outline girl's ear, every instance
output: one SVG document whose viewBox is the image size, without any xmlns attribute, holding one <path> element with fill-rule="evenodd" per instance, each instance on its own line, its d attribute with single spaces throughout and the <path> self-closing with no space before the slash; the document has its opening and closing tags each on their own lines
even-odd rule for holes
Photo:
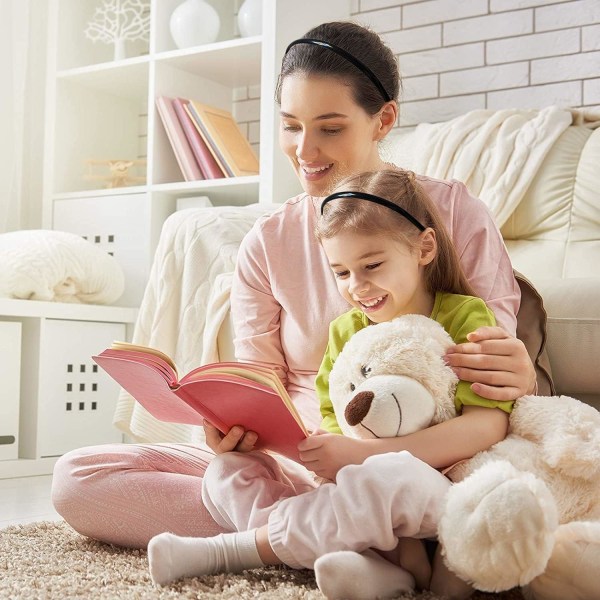
<svg viewBox="0 0 600 600">
<path fill-rule="evenodd" d="M 377 125 L 378 125 L 376 133 L 376 141 L 379 141 L 383 139 L 395 125 L 398 117 L 398 104 L 393 100 L 386 103 L 378 114 L 377 117 L 378 121 Z"/>
<path fill-rule="evenodd" d="M 420 257 L 419 264 L 424 266 L 432 262 L 437 254 L 437 242 L 435 232 L 432 228 L 428 227 L 419 235 L 420 239 Z"/>
</svg>

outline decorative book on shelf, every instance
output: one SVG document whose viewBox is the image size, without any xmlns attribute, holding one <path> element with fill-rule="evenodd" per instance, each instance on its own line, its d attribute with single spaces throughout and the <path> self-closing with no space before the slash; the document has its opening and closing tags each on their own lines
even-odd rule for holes
<svg viewBox="0 0 600 600">
<path fill-rule="evenodd" d="M 197 163 L 190 143 L 187 137 L 176 113 L 176 108 L 171 98 L 164 96 L 158 96 L 156 100 L 157 109 L 178 164 L 186 181 L 202 180 L 206 177 Z"/>
<path fill-rule="evenodd" d="M 179 379 L 175 364 L 167 355 L 156 349 L 123 342 L 114 342 L 112 346 L 92 358 L 152 415 L 161 421 L 193 425 L 202 425 L 205 419 L 226 434 L 233 425 L 239 425 L 258 434 L 257 447 L 272 450 L 298 461 L 297 445 L 308 433 L 285 388 L 273 369 L 245 363 L 228 362 L 209 364 L 196 368 Z"/>
<path fill-rule="evenodd" d="M 237 177 L 242 176 L 256 175 L 259 171 L 259 162 L 251 146 L 230 112 L 189 99 L 185 109 L 193 120 L 195 126 L 216 160 L 228 175 Z"/>
<path fill-rule="evenodd" d="M 199 167 L 205 179 L 209 179 L 222 178 L 226 176 L 225 172 L 219 165 L 202 137 L 196 128 L 192 118 L 185 109 L 185 107 L 189 101 L 183 98 L 173 98 L 172 101 L 174 109 L 180 124 L 184 132 L 192 152 Z"/>
</svg>

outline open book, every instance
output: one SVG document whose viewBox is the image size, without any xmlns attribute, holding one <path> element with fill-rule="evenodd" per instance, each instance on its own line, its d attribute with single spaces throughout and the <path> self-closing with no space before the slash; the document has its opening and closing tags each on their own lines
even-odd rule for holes
<svg viewBox="0 0 600 600">
<path fill-rule="evenodd" d="M 115 342 L 111 347 L 92 358 L 97 363 L 153 416 L 162 421 L 194 425 L 202 425 L 205 419 L 226 434 L 233 425 L 239 425 L 258 434 L 257 449 L 262 448 L 272 450 L 299 461 L 297 446 L 308 434 L 285 388 L 273 369 L 244 363 L 229 362 L 208 364 L 194 369 L 179 379 L 174 363 L 167 355 L 155 349 L 124 342 Z"/>
</svg>

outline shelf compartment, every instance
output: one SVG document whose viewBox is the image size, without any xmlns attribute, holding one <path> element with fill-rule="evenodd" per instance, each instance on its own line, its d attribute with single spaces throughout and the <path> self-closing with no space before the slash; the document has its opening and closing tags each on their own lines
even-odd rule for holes
<svg viewBox="0 0 600 600">
<path fill-rule="evenodd" d="M 83 322 L 42 318 L 23 319 L 23 360 L 19 456 L 23 458 L 35 459 L 60 455 L 75 448 L 89 445 L 122 441 L 122 435 L 112 426 L 112 419 L 120 387 L 94 364 L 90 357 L 106 348 L 116 339 L 124 339 L 127 327 L 121 323 Z"/>
<path fill-rule="evenodd" d="M 58 0 L 56 44 L 56 61 L 57 71 L 112 61 L 114 56 L 114 45 L 101 42 L 94 42 L 86 37 L 85 30 L 88 24 L 94 17 L 95 10 L 101 3 L 97 0 Z M 149 41 L 125 41 L 125 51 L 127 57 L 136 57 L 149 54 Z"/>
<path fill-rule="evenodd" d="M 260 83 L 262 36 L 246 38 L 239 38 L 223 42 L 218 42 L 209 45 L 162 53 L 157 55 L 155 59 L 158 63 L 166 63 L 178 69 L 194 74 L 201 74 L 203 78 L 230 87 L 238 87 Z"/>
<path fill-rule="evenodd" d="M 90 174 L 108 175 L 109 167 L 88 166 L 87 161 L 94 160 L 146 160 L 147 110 L 147 86 L 148 64 L 143 64 L 121 69 L 105 69 L 81 72 L 75 75 L 58 78 L 56 89 L 55 124 L 53 133 L 54 153 L 53 193 L 73 192 L 110 186 L 110 177 L 102 180 L 89 178 Z M 134 166 L 130 173 L 137 178 L 127 180 L 127 185 L 141 185 L 146 183 L 146 164 Z M 120 88 L 119 81 L 128 77 L 134 84 Z"/>
<path fill-rule="evenodd" d="M 151 46 L 153 53 L 160 53 L 165 51 L 174 50 L 177 48 L 171 35 L 170 30 L 170 19 L 173 12 L 184 0 L 152 0 Z M 236 22 L 237 6 L 241 4 L 240 0 L 207 0 L 207 2 L 215 8 L 220 18 L 220 29 L 217 37 L 217 41 L 227 41 L 232 39 L 239 35 Z"/>
<path fill-rule="evenodd" d="M 20 386 L 21 346 L 21 324 L 17 322 L 0 321 L 0 378 L 3 384 L 2 401 L 0 405 L 0 460 L 18 459 Z"/>
<path fill-rule="evenodd" d="M 207 195 L 214 206 L 232 205 L 239 206 L 250 204 L 258 201 L 260 176 L 250 176 L 249 177 L 231 178 L 160 184 L 152 186 L 152 194 L 165 199 L 169 198 L 173 200 L 179 198 Z"/>
</svg>

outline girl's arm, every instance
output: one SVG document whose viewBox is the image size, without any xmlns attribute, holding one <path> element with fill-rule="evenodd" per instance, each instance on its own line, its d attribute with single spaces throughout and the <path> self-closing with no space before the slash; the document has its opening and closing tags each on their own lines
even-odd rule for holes
<svg viewBox="0 0 600 600">
<path fill-rule="evenodd" d="M 334 480 L 339 469 L 349 464 L 360 464 L 371 455 L 392 452 L 407 451 L 435 468 L 443 468 L 468 458 L 502 440 L 506 436 L 508 425 L 508 414 L 503 410 L 478 406 L 465 406 L 460 416 L 403 437 L 359 440 L 342 435 L 323 433 L 309 437 L 299 445 L 300 455 L 304 465 L 319 476 Z"/>
</svg>

